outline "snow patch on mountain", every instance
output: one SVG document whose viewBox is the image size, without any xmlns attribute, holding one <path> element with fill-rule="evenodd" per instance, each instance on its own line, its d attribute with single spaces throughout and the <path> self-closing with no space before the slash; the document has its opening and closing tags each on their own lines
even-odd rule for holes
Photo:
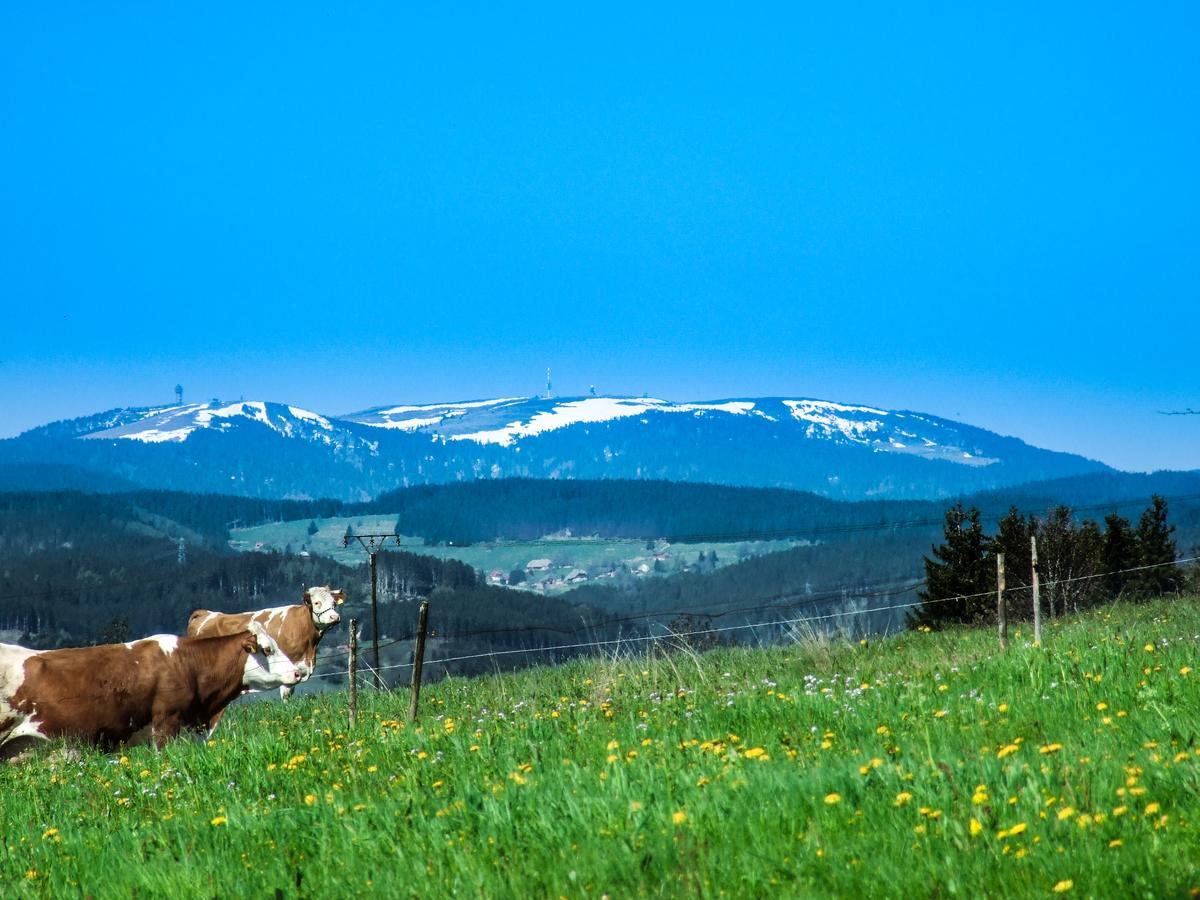
<svg viewBox="0 0 1200 900">
<path fill-rule="evenodd" d="M 328 419 L 310 411 L 291 406 L 282 407 L 260 401 L 239 401 L 231 403 L 212 402 L 148 409 L 138 420 L 84 435 L 84 439 L 115 439 L 154 443 L 182 442 L 195 432 L 212 428 L 227 429 L 236 420 L 247 420 L 261 424 L 287 437 L 296 436 L 300 422 L 330 432 L 334 428 Z M 326 435 L 319 435 L 328 444 L 331 439 Z"/>
<path fill-rule="evenodd" d="M 372 427 L 403 431 L 414 431 L 439 425 L 449 419 L 461 418 L 472 411 L 495 409 L 523 402 L 528 398 L 517 397 L 488 400 L 416 405 L 402 405 L 376 409 L 344 416 L 345 420 Z"/>
<path fill-rule="evenodd" d="M 849 440 L 859 443 L 869 443 L 873 434 L 884 429 L 887 425 L 877 416 L 888 417 L 887 411 L 861 406 L 850 406 L 827 401 L 805 399 L 782 401 L 791 410 L 792 418 L 809 423 L 806 435 L 829 437 L 839 434 Z"/>
<path fill-rule="evenodd" d="M 538 412 L 527 421 L 512 421 L 500 428 L 450 435 L 449 439 L 455 441 L 473 441 L 480 444 L 495 444 L 506 448 L 519 438 L 533 436 L 579 424 L 608 422 L 619 419 L 643 416 L 648 412 L 705 414 L 712 411 L 742 416 L 752 411 L 755 405 L 752 401 L 734 401 L 723 403 L 706 403 L 678 404 L 654 398 L 628 398 L 590 397 L 583 399 L 558 403 L 550 410 Z"/>
</svg>

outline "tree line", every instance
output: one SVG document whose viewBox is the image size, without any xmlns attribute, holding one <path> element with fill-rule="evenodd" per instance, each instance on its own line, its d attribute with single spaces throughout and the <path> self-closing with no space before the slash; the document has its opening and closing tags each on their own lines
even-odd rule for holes
<svg viewBox="0 0 1200 900">
<path fill-rule="evenodd" d="M 1007 591 L 1020 591 L 1026 598 L 1033 579 L 1033 543 L 1036 539 L 1041 601 L 1044 613 L 1051 616 L 1077 611 L 1117 599 L 1135 599 L 1178 592 L 1187 586 L 1187 573 L 1175 562 L 1179 555 L 1173 535 L 1176 526 L 1168 522 L 1168 502 L 1155 493 L 1136 523 L 1112 511 L 1101 522 L 1077 516 L 1068 505 L 1053 506 L 1045 516 L 1023 515 L 1014 507 L 999 521 L 994 535 L 984 533 L 979 507 L 956 504 L 945 511 L 942 542 L 923 558 L 926 584 L 919 595 L 924 604 L 913 614 L 914 623 L 926 625 L 993 621 L 996 614 L 997 554 L 1003 554 Z M 1010 615 L 1032 614 L 1031 603 L 1009 602 Z"/>
</svg>

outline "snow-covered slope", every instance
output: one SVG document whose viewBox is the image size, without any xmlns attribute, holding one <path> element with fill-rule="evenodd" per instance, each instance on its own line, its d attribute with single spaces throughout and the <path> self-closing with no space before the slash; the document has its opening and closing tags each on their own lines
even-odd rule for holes
<svg viewBox="0 0 1200 900">
<path fill-rule="evenodd" d="M 124 421 L 113 427 L 84 434 L 82 438 L 104 440 L 111 439 L 132 440 L 147 443 L 182 442 L 198 430 L 227 430 L 242 421 L 258 423 L 286 437 L 318 435 L 329 444 L 334 429 L 329 420 L 323 416 L 297 407 L 260 401 L 241 401 L 226 403 L 215 400 L 210 402 L 146 409 L 140 418 Z"/>
<path fill-rule="evenodd" d="M 114 411 L 47 425 L 0 444 L 0 463 L 64 465 L 152 487 L 285 497 L 324 496 L 357 499 L 403 485 L 494 477 L 577 478 L 651 478 L 799 488 L 834 497 L 938 497 L 1106 469 L 1104 465 L 1072 455 L 1039 450 L 1019 440 L 925 414 L 807 398 L 748 398 L 687 402 L 648 398 L 590 396 L 565 398 L 504 398 L 433 404 L 390 405 L 342 416 L 323 415 L 297 406 L 261 401 L 212 402 Z"/>
<path fill-rule="evenodd" d="M 859 445 L 881 452 L 894 452 L 974 466 L 988 465 L 1000 461 L 980 451 L 975 436 L 965 434 L 952 423 L 932 417 L 813 399 L 753 399 L 679 403 L 653 398 L 587 397 L 558 399 L 522 398 L 435 405 L 385 407 L 345 416 L 344 420 L 374 427 L 426 433 L 442 439 L 508 447 L 521 440 L 576 426 L 636 419 L 649 426 L 656 415 L 689 415 L 696 418 L 752 417 L 779 425 L 781 429 L 799 426 L 806 438 Z"/>
</svg>

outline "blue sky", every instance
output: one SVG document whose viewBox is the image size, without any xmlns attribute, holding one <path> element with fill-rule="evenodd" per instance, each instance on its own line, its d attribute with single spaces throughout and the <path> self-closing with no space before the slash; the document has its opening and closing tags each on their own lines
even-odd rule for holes
<svg viewBox="0 0 1200 900">
<path fill-rule="evenodd" d="M 194 12 L 151 5 L 5 5 L 0 11 L 0 232 L 0 437 L 55 418 L 168 400 L 177 381 L 194 397 L 276 399 L 335 414 L 380 404 L 536 393 L 550 365 L 559 393 L 624 392 L 690 400 L 762 395 L 809 396 L 933 412 L 1132 469 L 1200 467 L 1200 416 L 1159 416 L 1158 410 L 1200 407 L 1200 32 L 1195 7 L 1162 5 L 1141 12 L 1107 4 L 966 8 L 887 4 L 805 10 L 794 3 L 748 11 L 688 4 L 668 9 L 557 4 L 517 11 L 460 5 L 447 13 L 297 3 L 212 5 Z"/>
</svg>

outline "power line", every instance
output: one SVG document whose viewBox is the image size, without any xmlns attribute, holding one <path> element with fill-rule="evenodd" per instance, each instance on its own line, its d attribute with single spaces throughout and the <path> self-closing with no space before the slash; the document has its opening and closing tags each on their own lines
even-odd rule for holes
<svg viewBox="0 0 1200 900">
<path fill-rule="evenodd" d="M 679 633 L 673 632 L 663 635 L 634 635 L 598 641 L 581 642 L 543 647 L 496 650 L 483 653 L 463 655 L 428 661 L 428 665 L 444 665 L 454 662 L 517 654 L 539 653 L 644 642 L 731 632 L 745 629 L 773 627 L 828 620 L 845 616 L 868 614 L 971 599 L 996 594 L 993 589 L 977 593 L 916 601 L 902 604 L 892 604 L 864 609 L 847 609 L 821 615 L 719 627 Z M 1132 567 L 1124 569 L 1048 581 L 1045 585 L 1056 585 L 1081 581 L 1118 574 L 1125 574 L 1200 560 L 1200 557 L 1189 557 L 1168 562 Z M 377 671 L 400 668 L 412 668 L 412 662 L 380 666 Z M 332 672 L 311 676 L 315 678 L 333 677 L 344 673 Z M 905 593 L 918 585 L 912 585 L 907 589 L 897 592 L 893 596 Z M 1027 590 L 1027 585 L 1010 590 Z"/>
</svg>

